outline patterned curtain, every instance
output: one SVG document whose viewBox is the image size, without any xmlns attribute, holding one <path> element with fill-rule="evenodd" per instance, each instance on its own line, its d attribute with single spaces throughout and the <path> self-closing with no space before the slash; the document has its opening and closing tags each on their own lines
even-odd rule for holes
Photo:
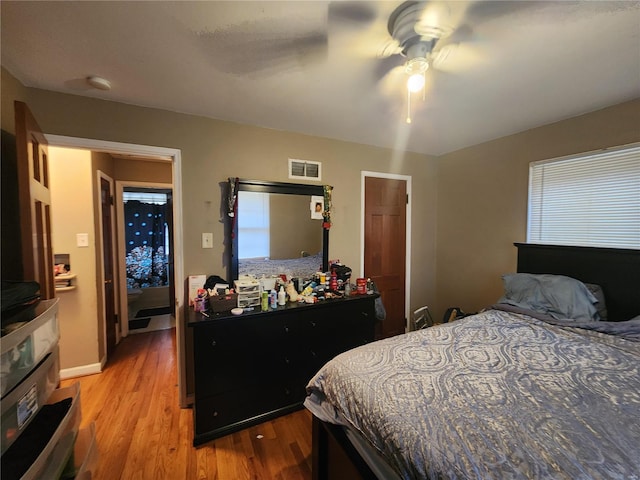
<svg viewBox="0 0 640 480">
<path fill-rule="evenodd" d="M 165 222 L 166 204 L 161 205 L 145 203 L 134 200 L 129 200 L 124 205 L 125 216 L 126 262 L 127 288 L 139 288 L 168 285 L 167 272 L 167 249 L 165 243 Z"/>
</svg>

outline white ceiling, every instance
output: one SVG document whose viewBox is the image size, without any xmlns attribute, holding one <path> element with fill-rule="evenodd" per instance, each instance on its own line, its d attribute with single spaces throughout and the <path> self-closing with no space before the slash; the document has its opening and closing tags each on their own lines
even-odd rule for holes
<svg viewBox="0 0 640 480">
<path fill-rule="evenodd" d="M 1 1 L 1 64 L 26 86 L 158 108 L 241 123 L 437 155 L 640 97 L 640 2 L 621 1 L 541 2 L 428 2 L 438 7 L 438 23 L 448 23 L 455 31 L 446 41 L 455 46 L 438 69 L 428 69 L 426 98 L 413 98 L 413 124 L 405 124 L 406 94 L 400 74 L 384 74 L 404 60 L 399 55 L 381 59 L 379 54 L 390 38 L 387 29 L 388 16 L 401 2 L 337 2 L 315 1 L 279 2 L 154 2 L 15 2 Z M 112 83 L 111 91 L 92 90 L 83 79 L 90 75 L 101 75 Z"/>
</svg>

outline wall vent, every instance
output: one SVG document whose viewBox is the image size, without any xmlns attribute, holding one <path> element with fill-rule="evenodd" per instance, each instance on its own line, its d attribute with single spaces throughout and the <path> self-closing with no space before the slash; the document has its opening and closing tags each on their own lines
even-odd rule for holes
<svg viewBox="0 0 640 480">
<path fill-rule="evenodd" d="M 319 162 L 294 159 L 289 159 L 289 178 L 294 179 L 304 179 L 320 181 L 321 179 L 321 163 Z"/>
</svg>

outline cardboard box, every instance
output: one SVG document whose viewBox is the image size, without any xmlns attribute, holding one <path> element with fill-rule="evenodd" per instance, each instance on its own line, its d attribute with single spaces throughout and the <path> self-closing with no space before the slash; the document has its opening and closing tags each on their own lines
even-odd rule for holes
<svg viewBox="0 0 640 480">
<path fill-rule="evenodd" d="M 194 302 L 194 300 L 197 296 L 197 291 L 203 288 L 206 281 L 206 275 L 192 275 L 188 277 L 188 296 L 189 306 L 192 307 Z"/>
</svg>

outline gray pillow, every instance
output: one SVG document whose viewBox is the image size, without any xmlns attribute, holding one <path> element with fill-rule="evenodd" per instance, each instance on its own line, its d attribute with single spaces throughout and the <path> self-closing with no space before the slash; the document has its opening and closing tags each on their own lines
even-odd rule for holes
<svg viewBox="0 0 640 480">
<path fill-rule="evenodd" d="M 505 303 L 551 316 L 556 319 L 588 321 L 594 321 L 599 319 L 595 304 L 597 299 L 580 280 L 560 275 L 540 274 L 517 273 L 503 275 L 504 295 L 498 303 Z"/>
<path fill-rule="evenodd" d="M 597 310 L 599 316 L 599 320 L 603 321 L 607 321 L 608 315 L 604 293 L 600 285 L 595 284 L 585 283 L 585 285 L 589 291 L 593 294 L 597 301 L 596 300 L 595 306 Z"/>
</svg>

